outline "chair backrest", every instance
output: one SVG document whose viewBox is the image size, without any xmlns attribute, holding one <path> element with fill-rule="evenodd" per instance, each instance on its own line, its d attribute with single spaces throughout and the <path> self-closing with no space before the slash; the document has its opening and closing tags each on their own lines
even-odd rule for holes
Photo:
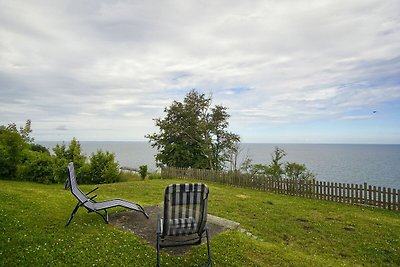
<svg viewBox="0 0 400 267">
<path fill-rule="evenodd" d="M 92 203 L 92 202 L 88 197 L 88 196 L 81 191 L 78 186 L 74 170 L 74 166 L 73 162 L 70 162 L 68 165 L 68 176 L 70 189 L 72 194 L 77 198 L 80 203 L 85 204 L 84 207 L 89 206 L 86 204 Z"/>
<path fill-rule="evenodd" d="M 190 184 L 173 184 L 166 187 L 164 199 L 164 212 L 162 236 L 169 235 L 186 235 L 195 233 L 202 234 L 204 231 L 207 219 L 208 197 L 209 191 L 207 185 L 198 183 L 194 183 Z"/>
</svg>

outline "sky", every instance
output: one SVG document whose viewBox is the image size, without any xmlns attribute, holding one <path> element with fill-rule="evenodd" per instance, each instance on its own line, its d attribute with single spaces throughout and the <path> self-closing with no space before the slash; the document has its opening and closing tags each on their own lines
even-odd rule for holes
<svg viewBox="0 0 400 267">
<path fill-rule="evenodd" d="M 80 141 L 146 141 L 145 134 L 157 132 L 153 119 L 165 117 L 164 109 L 175 100 L 181 101 L 192 88 L 213 98 L 213 105 L 223 105 L 229 109 L 229 130 L 241 136 L 242 142 L 275 143 L 353 143 L 400 144 L 400 0 L 390 0 L 246 1 L 225 0 L 219 1 L 114 1 L 110 0 L 56 1 L 36 1 L 0 0 L 0 126 L 12 123 L 23 126 L 28 118 L 32 121 L 32 135 L 36 141 L 68 141 L 75 137 Z"/>
</svg>

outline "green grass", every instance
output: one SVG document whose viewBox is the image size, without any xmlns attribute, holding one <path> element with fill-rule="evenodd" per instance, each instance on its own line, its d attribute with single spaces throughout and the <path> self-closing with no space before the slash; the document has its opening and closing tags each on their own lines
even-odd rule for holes
<svg viewBox="0 0 400 267">
<path fill-rule="evenodd" d="M 256 240 L 235 230 L 227 231 L 213 238 L 211 245 L 214 266 L 400 266 L 400 214 L 389 211 L 279 195 L 217 184 L 208 183 L 210 188 L 209 213 L 239 222 L 241 226 L 258 237 Z M 26 182 L 0 181 L 0 266 L 65 266 L 70 265 L 89 266 L 156 266 L 156 250 L 137 236 L 105 224 L 100 217 L 80 209 L 68 228 L 64 228 L 64 224 L 75 205 L 75 200 L 69 191 L 65 191 L 62 185 L 45 185 Z M 145 206 L 159 204 L 163 199 L 163 190 L 167 184 L 183 181 L 179 180 L 142 180 L 126 178 L 126 182 L 112 184 L 100 185 L 98 200 L 120 197 L 137 202 Z M 162 266 L 188 266 L 206 263 L 206 245 L 194 246 L 187 255 L 176 257 L 162 253 Z M 89 191 L 93 186 L 81 185 L 82 191 Z M 122 209 L 114 209 L 110 212 L 118 212 Z"/>
</svg>

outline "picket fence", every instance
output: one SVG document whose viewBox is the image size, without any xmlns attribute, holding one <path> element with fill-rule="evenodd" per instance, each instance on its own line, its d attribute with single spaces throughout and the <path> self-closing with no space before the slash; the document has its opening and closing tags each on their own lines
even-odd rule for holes
<svg viewBox="0 0 400 267">
<path fill-rule="evenodd" d="M 235 172 L 222 172 L 210 170 L 198 169 L 191 169 L 168 167 L 161 169 L 161 177 L 165 179 L 169 178 L 188 179 L 194 179 L 232 185 L 239 187 L 248 188 L 282 194 L 323 200 L 367 206 L 377 207 L 396 211 L 400 211 L 400 190 L 376 186 L 371 186 L 366 183 L 360 184 L 352 184 L 312 180 L 306 181 L 287 179 L 278 179 L 267 176 L 257 176 Z"/>
</svg>

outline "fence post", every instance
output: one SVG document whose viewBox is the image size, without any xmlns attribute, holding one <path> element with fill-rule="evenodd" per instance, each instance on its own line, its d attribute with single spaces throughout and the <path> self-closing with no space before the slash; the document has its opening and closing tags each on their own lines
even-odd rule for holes
<svg viewBox="0 0 400 267">
<path fill-rule="evenodd" d="M 397 210 L 400 211 L 400 189 L 398 189 L 397 192 Z"/>
<path fill-rule="evenodd" d="M 383 187 L 382 190 L 382 196 L 383 208 L 386 209 L 386 187 Z"/>
<path fill-rule="evenodd" d="M 368 204 L 368 188 L 367 183 L 364 183 L 364 204 Z"/>
</svg>

